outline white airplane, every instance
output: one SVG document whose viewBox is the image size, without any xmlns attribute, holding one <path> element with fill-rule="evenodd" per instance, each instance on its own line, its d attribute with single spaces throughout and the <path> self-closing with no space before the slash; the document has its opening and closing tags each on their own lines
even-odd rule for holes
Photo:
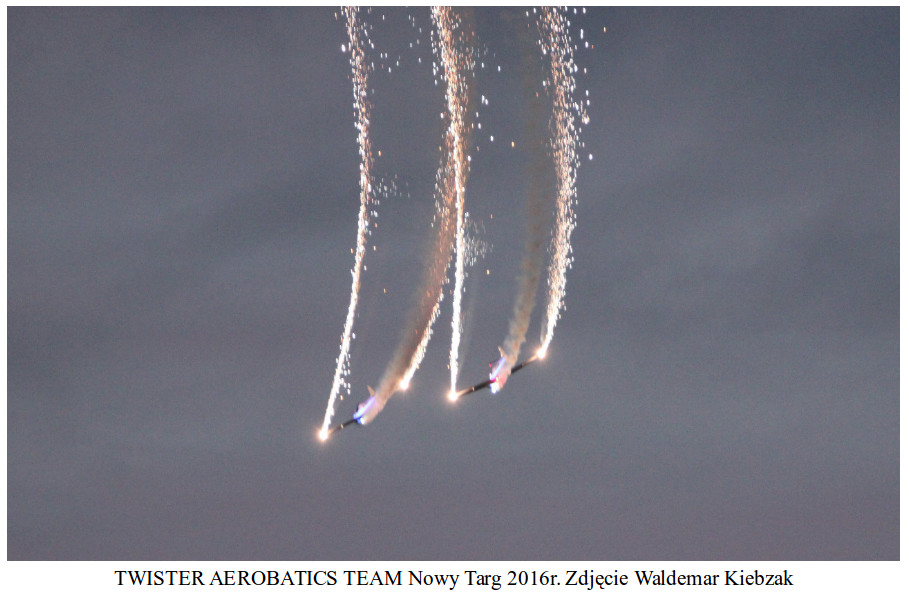
<svg viewBox="0 0 909 595">
<path fill-rule="evenodd" d="M 499 347 L 501 357 L 497 360 L 490 363 L 491 371 L 488 379 L 476 385 L 461 390 L 456 393 L 456 397 L 466 395 L 488 387 L 494 393 L 502 388 L 510 375 L 520 370 L 528 364 L 540 359 L 541 355 L 537 353 L 523 362 L 517 364 L 509 370 L 507 367 L 507 359 L 502 348 Z"/>
<path fill-rule="evenodd" d="M 507 364 L 507 357 L 501 345 L 498 349 L 501 357 L 497 360 L 489 364 L 491 369 L 489 377 L 490 381 L 490 389 L 493 394 L 497 393 L 506 383 L 511 371 Z"/>
</svg>

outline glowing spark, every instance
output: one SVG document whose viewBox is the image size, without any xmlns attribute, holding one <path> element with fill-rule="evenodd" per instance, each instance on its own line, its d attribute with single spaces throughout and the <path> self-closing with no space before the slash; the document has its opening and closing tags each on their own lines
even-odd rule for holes
<svg viewBox="0 0 909 595">
<path fill-rule="evenodd" d="M 368 69 L 361 38 L 363 34 L 362 26 L 358 22 L 356 9 L 348 7 L 343 10 L 347 18 L 347 30 L 350 41 L 349 47 L 352 72 L 353 93 L 357 115 L 358 143 L 361 160 L 360 169 L 360 203 L 354 265 L 351 271 L 352 280 L 349 306 L 342 335 L 340 353 L 336 362 L 336 369 L 321 432 L 326 435 L 334 412 L 334 404 L 339 392 L 349 373 L 350 346 L 353 324 L 356 310 L 367 235 L 370 222 L 369 213 L 369 206 L 373 199 L 371 195 L 371 170 L 373 159 L 369 135 L 370 107 L 367 97 Z"/>
</svg>

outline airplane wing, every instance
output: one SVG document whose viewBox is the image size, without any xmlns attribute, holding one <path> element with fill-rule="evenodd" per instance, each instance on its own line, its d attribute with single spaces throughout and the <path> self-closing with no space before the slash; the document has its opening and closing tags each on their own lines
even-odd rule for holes
<svg viewBox="0 0 909 595">
<path fill-rule="evenodd" d="M 359 425 L 357 418 L 353 418 L 333 427 L 329 429 L 326 435 L 326 437 L 331 435 L 337 432 L 346 427 L 354 424 Z"/>
<path fill-rule="evenodd" d="M 537 359 L 536 354 L 523 362 L 515 365 L 511 370 L 511 374 L 513 374 L 521 369 L 530 363 L 531 363 Z"/>
<path fill-rule="evenodd" d="M 492 384 L 492 380 L 488 379 L 480 383 L 471 387 L 458 391 L 457 394 L 458 397 L 478 391 L 488 387 Z"/>
</svg>

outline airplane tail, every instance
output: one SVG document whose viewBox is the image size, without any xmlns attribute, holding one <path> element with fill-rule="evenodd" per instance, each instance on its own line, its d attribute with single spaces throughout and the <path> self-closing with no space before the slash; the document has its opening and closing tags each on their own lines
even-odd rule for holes
<svg viewBox="0 0 909 595">
<path fill-rule="evenodd" d="M 375 396 L 375 392 L 373 388 L 369 385 L 367 386 L 370 397 Z"/>
<path fill-rule="evenodd" d="M 498 348 L 500 354 L 500 358 L 489 362 L 489 366 L 490 368 L 494 367 L 502 361 L 502 360 L 506 358 L 506 356 L 504 350 L 500 345 Z"/>
</svg>

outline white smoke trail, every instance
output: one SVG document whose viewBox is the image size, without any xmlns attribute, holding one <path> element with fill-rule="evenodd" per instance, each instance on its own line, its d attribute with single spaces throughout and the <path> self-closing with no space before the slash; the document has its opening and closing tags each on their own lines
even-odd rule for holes
<svg viewBox="0 0 909 595">
<path fill-rule="evenodd" d="M 577 223 L 573 205 L 576 201 L 576 179 L 579 162 L 577 148 L 580 129 L 578 122 L 587 120 L 582 103 L 570 101 L 575 88 L 574 72 L 578 69 L 574 62 L 567 15 L 559 9 L 550 7 L 542 9 L 539 25 L 541 36 L 541 49 L 544 56 L 548 56 L 550 68 L 549 80 L 553 103 L 550 131 L 552 136 L 552 155 L 556 173 L 558 193 L 555 227 L 550 248 L 551 258 L 548 273 L 548 302 L 539 355 L 544 356 L 554 333 L 554 328 L 564 306 L 567 271 L 572 264 L 570 236 Z"/>
<path fill-rule="evenodd" d="M 320 435 L 325 440 L 334 412 L 334 404 L 341 388 L 346 382 L 349 372 L 350 344 L 358 299 L 363 258 L 366 251 L 366 242 L 370 221 L 369 215 L 370 205 L 373 201 L 371 181 L 373 158 L 369 135 L 370 111 L 371 106 L 367 98 L 369 67 L 365 56 L 363 39 L 365 35 L 363 27 L 359 22 L 356 8 L 346 7 L 344 11 L 349 41 L 350 62 L 352 73 L 354 104 L 357 116 L 358 144 L 361 161 L 359 181 L 360 196 L 354 266 L 351 271 L 352 279 L 350 301 L 341 340 L 340 353 L 336 362 L 336 369 Z"/>
</svg>

